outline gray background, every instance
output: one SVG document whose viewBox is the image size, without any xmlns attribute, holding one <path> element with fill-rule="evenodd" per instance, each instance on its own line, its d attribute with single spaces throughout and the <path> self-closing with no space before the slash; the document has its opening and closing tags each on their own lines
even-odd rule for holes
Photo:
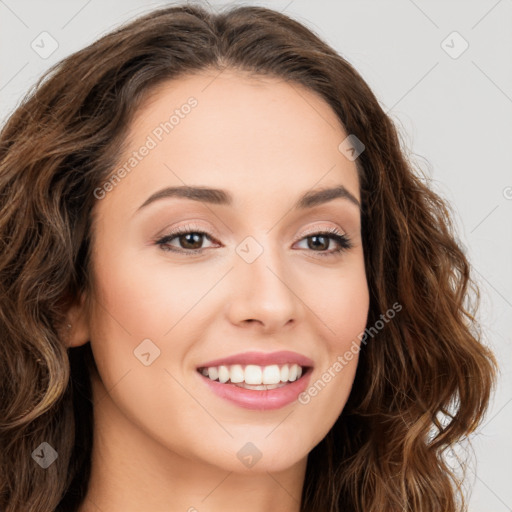
<svg viewBox="0 0 512 512">
<path fill-rule="evenodd" d="M 335 48 L 358 69 L 398 127 L 411 159 L 433 179 L 433 188 L 451 201 L 460 238 L 466 249 L 482 292 L 480 316 L 486 342 L 496 352 L 501 366 L 498 389 L 486 420 L 473 438 L 476 459 L 468 475 L 473 488 L 469 509 L 476 512 L 512 512 L 512 338 L 512 57 L 512 0 L 450 1 L 404 0 L 372 1 L 286 0 L 231 3 L 265 5 L 280 10 L 304 23 Z M 82 48 L 124 21 L 155 7 L 173 3 L 136 0 L 108 1 L 88 0 L 0 0 L 0 122 L 4 121 L 26 91 L 49 66 L 71 53 Z M 40 46 L 43 30 L 56 40 L 58 48 L 44 59 L 30 46 L 33 41 Z M 451 35 L 456 30 L 469 46 L 462 54 L 463 40 Z M 211 0 L 210 4 L 217 8 L 229 2 Z M 45 40 L 45 49 L 50 49 L 51 40 Z"/>
</svg>

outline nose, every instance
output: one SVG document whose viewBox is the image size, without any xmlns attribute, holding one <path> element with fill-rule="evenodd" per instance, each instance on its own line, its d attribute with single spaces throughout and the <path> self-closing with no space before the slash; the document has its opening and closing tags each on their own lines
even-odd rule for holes
<svg viewBox="0 0 512 512">
<path fill-rule="evenodd" d="M 266 333 L 277 331 L 296 322 L 302 308 L 302 303 L 294 288 L 295 282 L 291 271 L 286 271 L 282 262 L 277 255 L 269 250 L 264 250 L 253 262 L 249 263 L 241 258 L 235 264 L 231 277 L 233 287 L 228 308 L 228 314 L 231 322 L 236 325 L 242 326 L 243 324 L 256 325 Z"/>
</svg>

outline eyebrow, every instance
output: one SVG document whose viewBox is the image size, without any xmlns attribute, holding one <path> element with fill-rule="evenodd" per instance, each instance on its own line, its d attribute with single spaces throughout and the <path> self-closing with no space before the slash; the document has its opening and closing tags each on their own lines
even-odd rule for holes
<svg viewBox="0 0 512 512">
<path fill-rule="evenodd" d="M 228 206 L 233 204 L 233 196 L 226 190 L 210 188 L 199 186 L 180 186 L 176 187 L 168 187 L 160 190 L 151 195 L 137 210 L 137 212 L 152 203 L 160 199 L 176 197 L 181 198 L 218 205 L 226 205 Z M 362 208 L 357 198 L 342 185 L 331 188 L 326 188 L 307 192 L 300 197 L 292 208 L 296 210 L 301 210 L 314 207 L 331 201 L 339 198 L 348 200 L 360 209 Z"/>
</svg>

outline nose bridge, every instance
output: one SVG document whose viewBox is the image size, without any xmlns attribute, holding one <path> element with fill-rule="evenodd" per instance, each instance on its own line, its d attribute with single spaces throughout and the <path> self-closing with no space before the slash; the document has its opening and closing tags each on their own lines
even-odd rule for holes
<svg viewBox="0 0 512 512">
<path fill-rule="evenodd" d="M 259 236 L 258 240 L 252 236 L 248 236 L 236 247 L 237 257 L 235 267 L 234 278 L 239 289 L 235 293 L 233 298 L 236 304 L 232 304 L 237 312 L 238 321 L 249 320 L 258 320 L 265 324 L 283 325 L 296 316 L 297 298 L 293 292 L 293 283 L 289 282 L 291 273 L 287 272 L 283 254 L 280 247 L 272 246 L 272 236 Z"/>
</svg>

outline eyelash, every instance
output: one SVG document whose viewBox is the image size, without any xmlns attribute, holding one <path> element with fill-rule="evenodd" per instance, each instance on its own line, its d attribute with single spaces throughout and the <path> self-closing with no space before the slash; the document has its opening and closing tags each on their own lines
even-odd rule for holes
<svg viewBox="0 0 512 512">
<path fill-rule="evenodd" d="M 190 234 L 196 234 L 204 236 L 211 241 L 214 240 L 209 234 L 192 226 L 183 226 L 155 241 L 156 244 L 160 246 L 163 251 L 185 254 L 190 256 L 202 253 L 206 249 L 184 249 L 170 248 L 168 243 L 179 236 Z M 320 257 L 329 257 L 339 255 L 353 247 L 350 238 L 343 234 L 336 228 L 330 228 L 322 231 L 309 233 L 293 242 L 295 243 L 314 236 L 324 236 L 338 243 L 339 248 L 329 251 L 313 251 L 318 253 Z"/>
</svg>

